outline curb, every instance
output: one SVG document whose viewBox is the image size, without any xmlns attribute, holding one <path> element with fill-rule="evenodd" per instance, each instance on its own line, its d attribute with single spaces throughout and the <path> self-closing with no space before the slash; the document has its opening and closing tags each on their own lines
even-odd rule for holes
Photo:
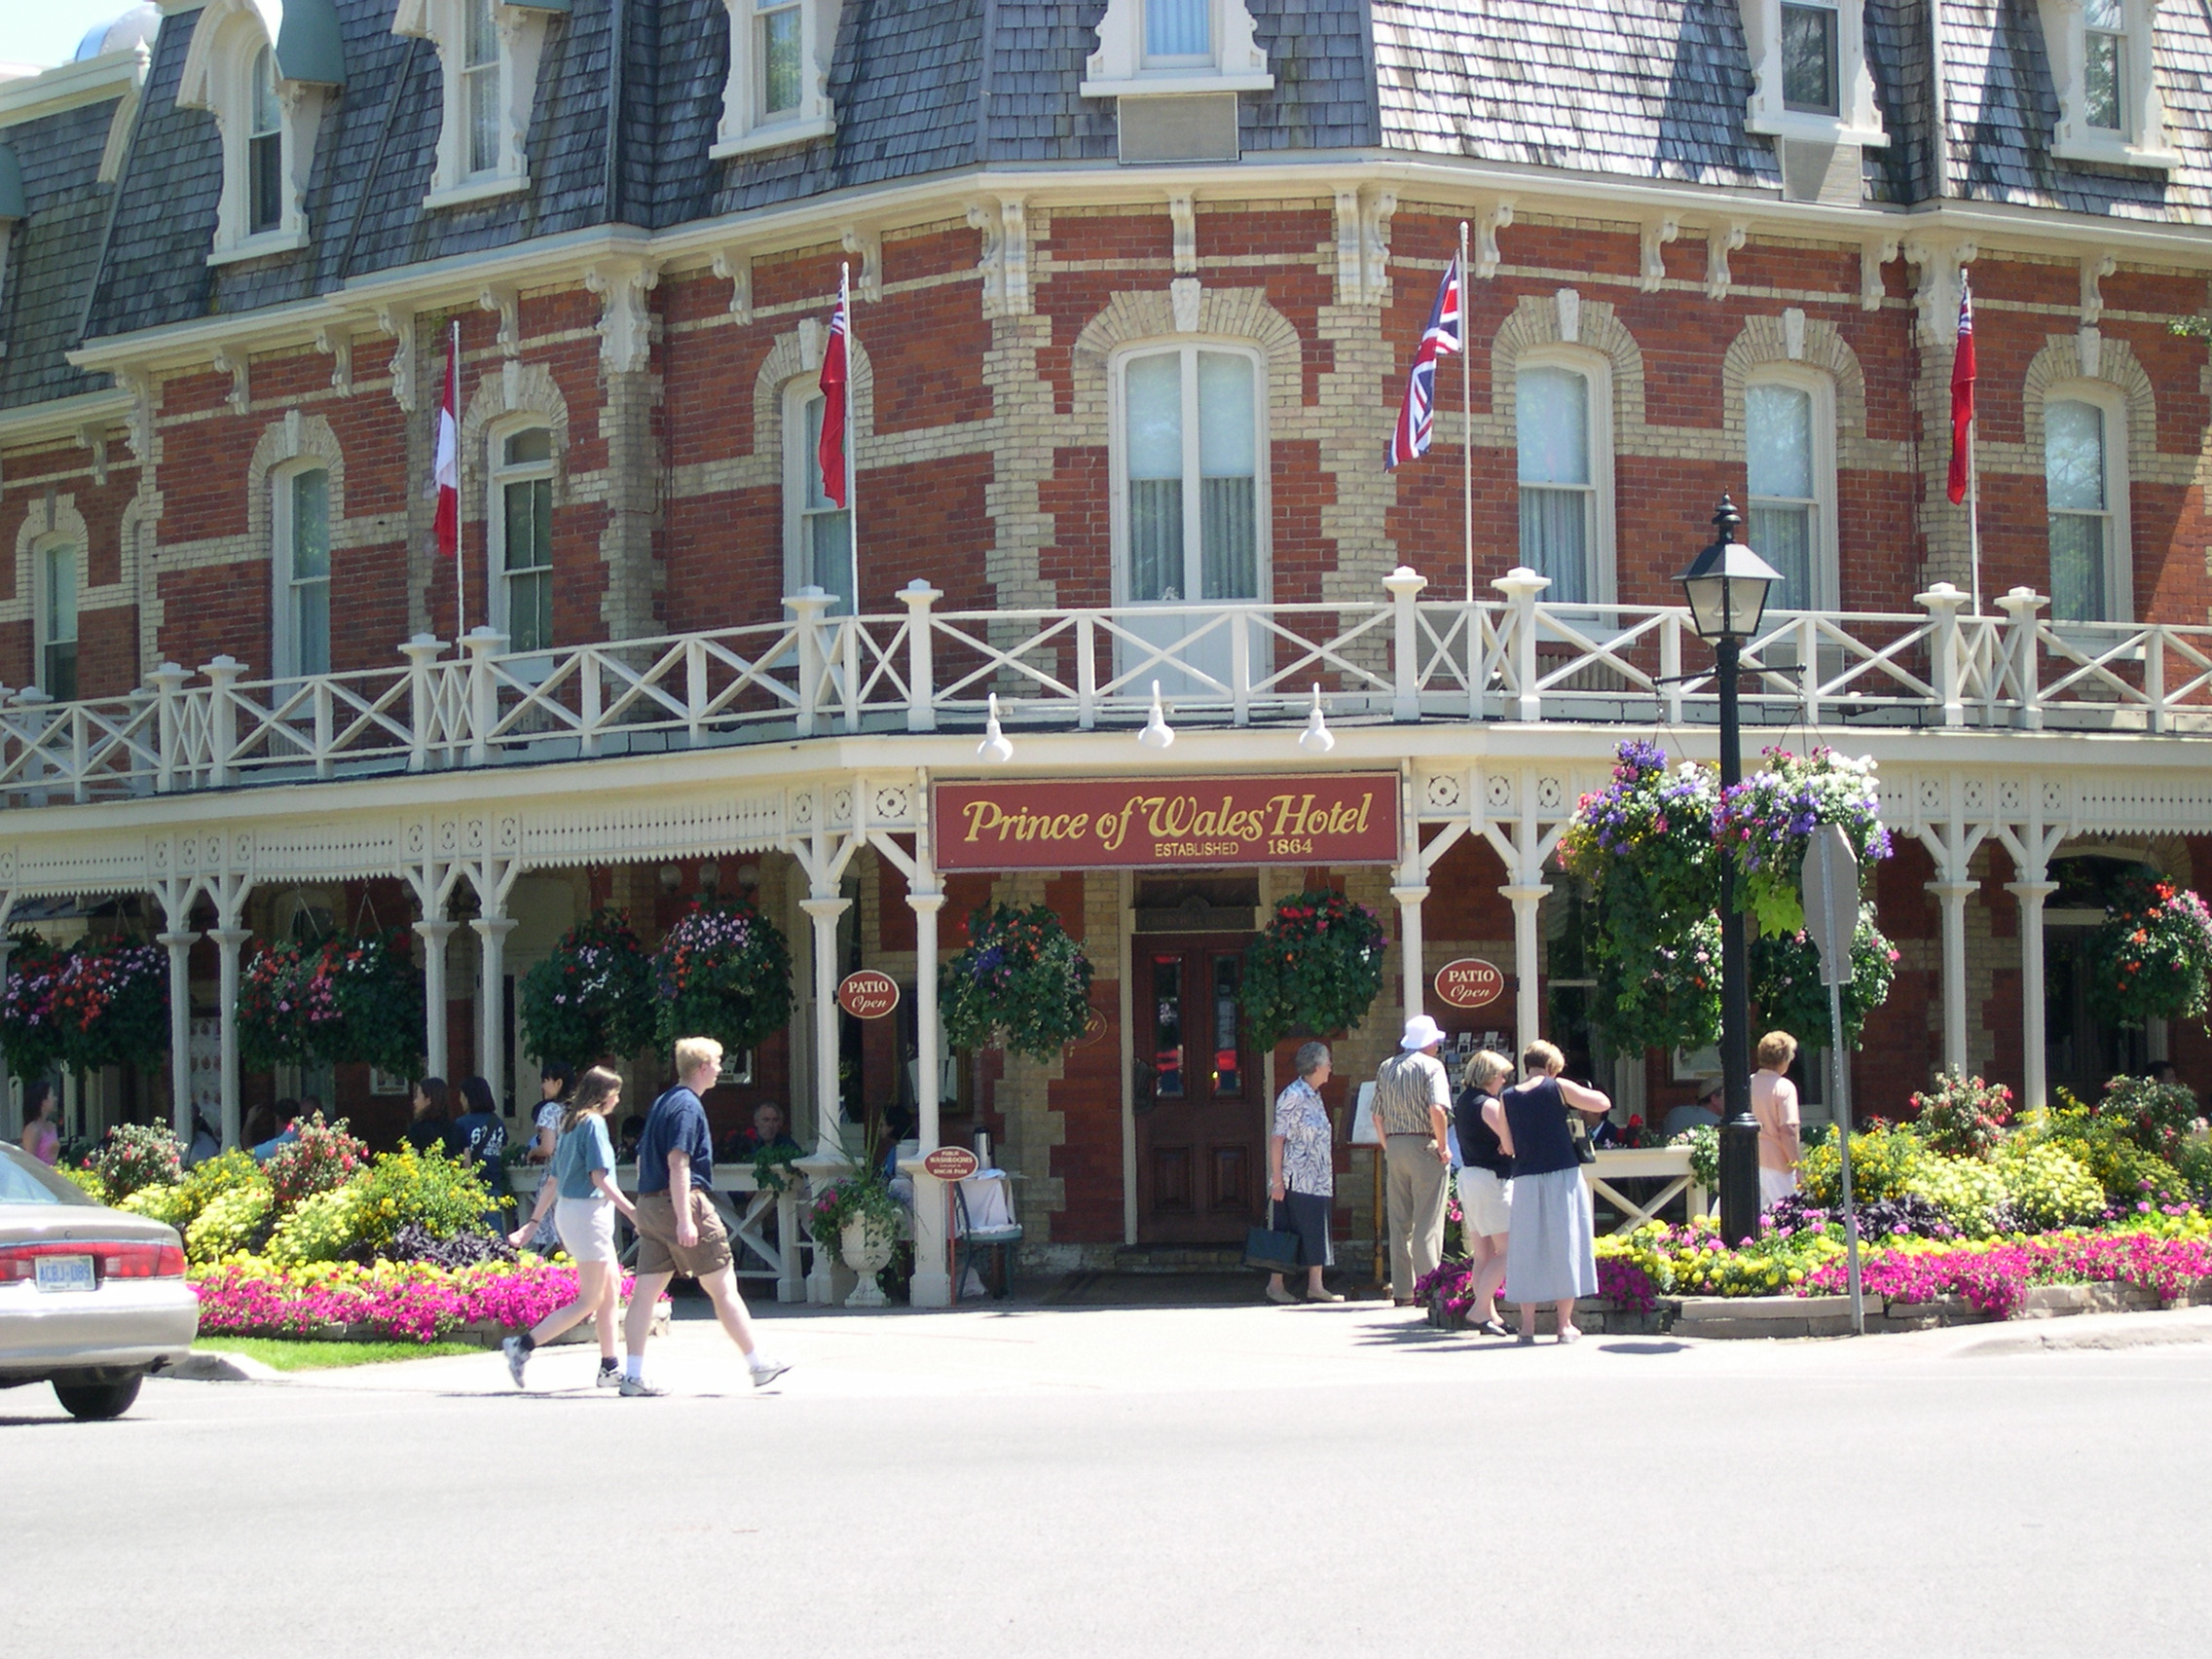
<svg viewBox="0 0 2212 1659">
<path fill-rule="evenodd" d="M 1953 1352 L 1953 1357 L 2003 1357 L 2033 1353 L 2078 1351 L 2120 1351 L 2151 1347 L 2212 1345 L 2212 1317 L 2199 1309 L 2162 1313 L 2141 1313 L 2084 1316 L 2054 1327 L 2038 1322 L 2027 1328 L 2010 1328 L 1961 1344 Z"/>
<path fill-rule="evenodd" d="M 199 1382 L 266 1382 L 278 1380 L 281 1374 L 264 1363 L 244 1355 L 216 1350 L 194 1349 L 177 1365 L 166 1368 L 158 1374 L 161 1378 Z"/>
</svg>

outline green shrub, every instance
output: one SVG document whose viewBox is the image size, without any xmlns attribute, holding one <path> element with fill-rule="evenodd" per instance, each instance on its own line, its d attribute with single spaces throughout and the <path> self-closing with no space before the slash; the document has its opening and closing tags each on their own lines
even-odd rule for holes
<svg viewBox="0 0 2212 1659">
<path fill-rule="evenodd" d="M 382 1254 L 401 1227 L 417 1223 L 438 1239 L 482 1230 L 479 1217 L 492 1206 L 492 1197 L 482 1182 L 464 1166 L 437 1152 L 420 1153 L 411 1147 L 376 1157 L 367 1176 L 360 1182 L 359 1237 Z"/>
<path fill-rule="evenodd" d="M 320 1111 L 294 1124 L 299 1138 L 276 1147 L 264 1167 L 280 1209 L 288 1210 L 308 1197 L 346 1186 L 368 1165 L 368 1150 L 364 1142 L 349 1133 L 345 1118 L 326 1124 Z"/>
<path fill-rule="evenodd" d="M 212 1263 L 245 1248 L 270 1216 L 274 1207 L 274 1192 L 264 1180 L 232 1188 L 215 1197 L 186 1230 L 187 1254 L 193 1263 Z"/>
<path fill-rule="evenodd" d="M 1916 1136 L 1893 1125 L 1852 1134 L 1850 1144 L 1855 1203 L 1899 1198 L 1908 1191 L 1912 1177 L 1923 1159 L 1929 1156 Z M 1804 1153 L 1799 1165 L 1800 1189 L 1822 1205 L 1832 1205 L 1840 1199 L 1840 1159 L 1832 1139 Z"/>
<path fill-rule="evenodd" d="M 312 1195 L 298 1203 L 277 1226 L 268 1241 L 267 1254 L 277 1265 L 287 1267 L 339 1260 L 363 1237 L 365 1185 L 357 1182 Z"/>
<path fill-rule="evenodd" d="M 1932 1090 L 1911 1096 L 1917 1114 L 1911 1127 L 1931 1150 L 1951 1158 L 1986 1159 L 1996 1146 L 2011 1114 L 2012 1094 L 2008 1087 L 1951 1071 L 1940 1072 Z"/>
<path fill-rule="evenodd" d="M 107 1203 L 109 1200 L 104 1184 L 98 1174 L 92 1170 L 62 1162 L 55 1166 L 54 1173 L 73 1183 L 86 1193 L 95 1203 Z"/>
<path fill-rule="evenodd" d="M 192 1217 L 187 1209 L 183 1189 L 179 1185 L 164 1183 L 141 1187 L 120 1201 L 115 1207 L 162 1222 L 181 1231 Z"/>
<path fill-rule="evenodd" d="M 181 1149 L 172 1131 L 165 1124 L 123 1124 L 108 1130 L 90 1159 L 90 1166 L 98 1173 L 111 1202 L 116 1202 L 144 1187 L 175 1182 L 181 1170 Z"/>
<path fill-rule="evenodd" d="M 2141 1150 L 2161 1158 L 2173 1158 L 2199 1113 L 2194 1093 L 2184 1086 L 2124 1075 L 2108 1080 L 2102 1098 L 2088 1109 L 2093 1118 L 2116 1124 Z"/>
<path fill-rule="evenodd" d="M 2186 1144 L 2174 1161 L 2177 1173 L 2189 1189 L 2194 1200 L 2201 1205 L 2212 1206 L 2212 1143 L 2194 1141 Z"/>
<path fill-rule="evenodd" d="M 2016 1137 L 2007 1144 L 1994 1166 L 2018 1224 L 2024 1230 L 2038 1232 L 2094 1223 L 2105 1209 L 2106 1192 L 2096 1176 L 2069 1150 L 2058 1143 Z"/>
<path fill-rule="evenodd" d="M 1975 1159 L 1952 1158 L 1929 1151 L 1918 1162 L 1907 1179 L 1906 1191 L 1924 1197 L 1941 1212 L 1945 1222 L 1963 1236 L 1978 1239 L 1990 1237 L 2001 1232 L 2009 1219 L 2008 1202 L 2010 1196 L 2004 1180 L 1996 1168 Z"/>
<path fill-rule="evenodd" d="M 2146 1201 L 2156 1205 L 2188 1201 L 2188 1183 L 2174 1166 L 2138 1145 L 2130 1121 L 2083 1106 L 2061 1090 L 2066 1105 L 2035 1116 L 2034 1138 L 2064 1150 L 2081 1162 L 2100 1185 L 2110 1205 L 2129 1210 Z"/>
</svg>

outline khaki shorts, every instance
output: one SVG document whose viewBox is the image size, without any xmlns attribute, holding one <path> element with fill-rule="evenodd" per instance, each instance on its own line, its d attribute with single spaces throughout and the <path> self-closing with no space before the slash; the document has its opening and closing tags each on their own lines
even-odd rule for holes
<svg viewBox="0 0 2212 1659">
<path fill-rule="evenodd" d="M 637 1274 L 674 1273 L 696 1278 L 714 1274 L 730 1266 L 732 1261 L 726 1231 L 718 1210 L 704 1193 L 694 1187 L 688 1195 L 698 1242 L 687 1247 L 677 1243 L 675 1211 L 668 1191 L 641 1194 L 636 1201 L 638 1245 L 635 1267 Z"/>
</svg>

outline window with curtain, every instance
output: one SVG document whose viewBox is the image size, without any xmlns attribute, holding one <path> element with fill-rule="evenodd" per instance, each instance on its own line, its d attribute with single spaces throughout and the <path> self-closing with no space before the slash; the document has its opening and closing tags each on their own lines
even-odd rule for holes
<svg viewBox="0 0 2212 1659">
<path fill-rule="evenodd" d="M 1147 66 L 1178 66 L 1212 62 L 1213 53 L 1210 28 L 1212 0 L 1145 0 L 1145 35 L 1144 57 Z"/>
<path fill-rule="evenodd" d="M 760 116 L 762 120 L 795 111 L 801 102 L 802 80 L 803 19 L 800 5 L 787 0 L 758 0 L 757 34 L 758 45 Z"/>
<path fill-rule="evenodd" d="M 266 45 L 256 53 L 252 65 L 249 131 L 247 141 L 248 174 L 248 231 L 255 234 L 278 228 L 282 215 L 282 141 L 279 104 L 276 89 L 273 55 Z"/>
<path fill-rule="evenodd" d="M 1837 13 L 1831 6 L 1782 4 L 1781 17 L 1784 105 L 1788 110 L 1835 115 L 1839 109 L 1838 87 Z"/>
<path fill-rule="evenodd" d="M 857 609 L 851 510 L 840 507 L 825 493 L 818 454 L 827 399 L 817 393 L 805 396 L 801 418 L 790 428 L 802 447 L 790 458 L 789 474 L 794 479 L 798 509 L 796 563 L 802 585 L 812 583 L 834 597 L 828 614 L 852 614 Z M 848 424 L 848 448 L 856 436 Z"/>
<path fill-rule="evenodd" d="M 471 177 L 497 171 L 500 163 L 500 65 L 498 34 L 493 13 L 493 0 L 464 0 L 462 70 L 467 174 Z"/>
<path fill-rule="evenodd" d="M 501 439 L 494 485 L 498 506 L 498 566 L 494 585 L 494 623 L 507 634 L 511 652 L 548 650 L 553 645 L 551 523 L 553 460 L 550 429 L 534 426 Z"/>
<path fill-rule="evenodd" d="M 1260 598 L 1258 362 L 1243 353 L 1189 346 L 1132 356 L 1124 364 L 1125 594 L 1132 603 Z"/>
<path fill-rule="evenodd" d="M 330 573 L 329 473 L 315 468 L 292 473 L 281 482 L 284 511 L 280 523 L 284 545 L 280 550 L 283 572 L 284 636 L 278 643 L 279 673 L 289 676 L 319 675 L 330 671 L 329 595 Z"/>
<path fill-rule="evenodd" d="M 1750 545 L 1785 578 L 1769 596 L 1768 609 L 1813 609 L 1821 601 L 1817 579 L 1821 518 L 1817 472 L 1814 395 L 1802 387 L 1779 384 L 1753 385 L 1746 389 L 1746 418 Z"/>
<path fill-rule="evenodd" d="M 46 546 L 39 554 L 39 629 L 38 688 L 56 701 L 72 700 L 78 696 L 78 549 L 69 543 Z"/>
<path fill-rule="evenodd" d="M 2118 131 L 2121 129 L 2126 71 L 2125 21 L 2122 0 L 2085 0 L 2083 10 L 2084 31 L 2083 81 L 2083 120 L 2087 127 Z"/>
<path fill-rule="evenodd" d="M 1588 376 L 1567 367 L 1539 366 L 1521 369 L 1516 382 L 1516 407 L 1521 563 L 1552 582 L 1542 597 L 1549 603 L 1589 603 L 1595 596 L 1592 562 L 1597 496 L 1592 461 L 1590 385 Z"/>
<path fill-rule="evenodd" d="M 2050 562 L 2051 615 L 2060 621 L 2099 621 L 2111 619 L 2107 575 L 2112 538 L 2105 411 L 2086 401 L 2067 400 L 2050 402 L 2045 410 L 2046 500 Z"/>
</svg>

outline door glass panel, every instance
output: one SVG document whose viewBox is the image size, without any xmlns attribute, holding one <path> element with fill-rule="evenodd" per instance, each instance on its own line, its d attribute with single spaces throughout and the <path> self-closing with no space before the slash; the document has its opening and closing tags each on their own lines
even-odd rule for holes
<svg viewBox="0 0 2212 1659">
<path fill-rule="evenodd" d="M 1153 990 L 1155 1003 L 1153 1044 L 1156 1099 L 1181 1099 L 1186 1095 L 1182 1044 L 1182 965 L 1180 956 L 1162 955 L 1154 957 Z"/>
<path fill-rule="evenodd" d="M 1243 1092 L 1238 1041 L 1238 989 L 1241 961 L 1234 957 L 1213 957 L 1211 964 L 1213 1022 L 1212 1092 L 1216 1098 L 1238 1098 Z"/>
</svg>

